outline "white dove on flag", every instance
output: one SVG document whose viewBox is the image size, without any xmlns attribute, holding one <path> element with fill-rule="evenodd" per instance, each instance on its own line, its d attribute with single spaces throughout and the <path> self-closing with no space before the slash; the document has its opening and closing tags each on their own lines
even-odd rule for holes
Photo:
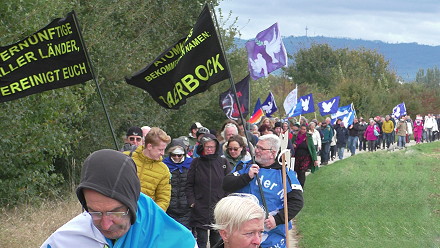
<svg viewBox="0 0 440 248">
<path fill-rule="evenodd" d="M 268 102 L 268 104 L 261 107 L 265 112 L 267 114 L 271 114 L 272 112 L 272 106 L 273 108 L 272 104 L 273 106 L 272 102 Z"/>
<path fill-rule="evenodd" d="M 250 58 L 249 57 L 249 62 L 251 66 L 253 71 L 258 74 L 263 70 L 263 73 L 265 77 L 268 75 L 268 70 L 266 61 L 263 57 L 261 53 L 259 53 L 258 52 L 257 57 L 254 61 Z"/>
<path fill-rule="evenodd" d="M 227 95 L 222 101 L 222 103 L 223 109 L 228 119 L 236 120 L 238 118 L 235 118 L 231 115 L 233 115 L 234 108 L 233 110 L 234 101 L 233 96 L 231 94 L 227 94 Z"/>
<path fill-rule="evenodd" d="M 343 121 L 346 126 L 348 126 L 348 125 L 350 122 L 351 117 L 353 114 L 353 112 L 349 112 L 348 115 L 344 116 L 342 121 Z"/>
<path fill-rule="evenodd" d="M 398 117 L 400 117 L 400 107 L 398 106 L 396 107 L 395 107 L 394 111 L 393 111 L 395 116 Z"/>
<path fill-rule="evenodd" d="M 310 95 L 308 98 L 304 100 L 302 99 L 300 99 L 302 104 L 302 107 L 304 111 L 308 111 L 309 107 Z"/>
<path fill-rule="evenodd" d="M 275 54 L 279 53 L 281 49 L 281 36 L 279 31 L 277 35 L 276 33 L 276 29 L 273 29 L 273 33 L 274 33 L 271 41 L 270 42 L 265 40 L 263 44 L 265 45 L 265 49 L 267 53 L 271 58 L 272 59 L 272 63 L 276 63 L 280 62 L 276 59 Z"/>
<path fill-rule="evenodd" d="M 336 100 L 334 98 L 332 102 L 327 102 L 329 103 L 323 102 L 322 104 L 323 112 L 326 112 L 327 113 L 331 111 L 332 107 Z"/>
</svg>

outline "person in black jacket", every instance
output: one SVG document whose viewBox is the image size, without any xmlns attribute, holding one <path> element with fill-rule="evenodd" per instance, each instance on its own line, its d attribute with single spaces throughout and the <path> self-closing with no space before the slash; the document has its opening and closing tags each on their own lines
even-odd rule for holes
<svg viewBox="0 0 440 248">
<path fill-rule="evenodd" d="M 368 125 L 361 116 L 359 119 L 359 123 L 358 127 L 359 129 L 358 133 L 359 141 L 359 151 L 366 151 L 366 140 L 364 136 L 365 131 Z"/>
<path fill-rule="evenodd" d="M 190 210 L 185 191 L 187 179 L 187 177 L 191 163 L 193 159 L 187 156 L 187 152 L 186 147 L 183 140 L 179 138 L 172 140 L 168 150 L 168 155 L 163 161 L 168 167 L 170 171 L 171 175 L 171 193 L 170 204 L 166 212 L 171 217 L 189 229 L 190 229 L 189 223 L 191 211 Z"/>
<path fill-rule="evenodd" d="M 345 128 L 345 124 L 342 120 L 339 125 L 340 126 L 336 128 L 336 144 L 338 151 L 338 156 L 341 161 L 343 159 L 344 151 L 345 148 L 347 144 L 348 136 L 348 131 L 346 127 Z"/>
<path fill-rule="evenodd" d="M 360 130 L 358 120 L 357 118 L 354 118 L 353 123 L 348 128 L 349 137 L 348 138 L 348 143 L 347 145 L 349 150 L 351 154 L 351 156 L 355 155 L 357 145 L 358 141 L 359 131 Z"/>
<path fill-rule="evenodd" d="M 208 229 L 210 229 L 210 224 L 214 223 L 213 212 L 216 203 L 221 199 L 227 195 L 221 186 L 224 178 L 231 170 L 229 163 L 226 158 L 221 157 L 221 150 L 219 142 L 215 136 L 211 134 L 205 134 L 200 139 L 200 144 L 197 148 L 197 153 L 201 156 L 192 160 L 188 174 L 186 188 L 187 199 L 191 209 L 190 225 L 195 233 L 197 240 L 197 244 L 199 248 L 206 248 L 208 239 Z M 216 244 L 221 238 L 218 232 L 211 229 L 209 233 L 209 241 L 211 245 Z"/>
</svg>

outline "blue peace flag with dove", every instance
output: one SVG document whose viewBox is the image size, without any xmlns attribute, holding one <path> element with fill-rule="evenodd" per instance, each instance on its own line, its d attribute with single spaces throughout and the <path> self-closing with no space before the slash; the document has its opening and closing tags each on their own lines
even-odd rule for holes
<svg viewBox="0 0 440 248">
<path fill-rule="evenodd" d="M 267 117 L 271 117 L 272 114 L 278 110 L 274 97 L 272 92 L 269 92 L 269 93 L 265 101 L 261 106 L 261 107 L 266 114 Z"/>
<path fill-rule="evenodd" d="M 351 105 L 342 106 L 338 108 L 337 112 L 331 115 L 331 123 L 334 124 L 335 124 L 337 119 L 341 119 L 344 123 L 346 127 L 347 127 L 352 124 L 356 114 L 356 112 L 353 106 L 353 104 L 349 104 Z"/>
<path fill-rule="evenodd" d="M 400 118 L 400 117 L 405 115 L 407 114 L 406 109 L 405 103 L 403 101 L 402 103 L 397 105 L 397 106 L 393 108 L 393 114 L 396 118 Z"/>
<path fill-rule="evenodd" d="M 307 94 L 309 95 L 302 96 L 299 98 L 295 108 L 291 108 L 293 109 L 288 113 L 287 117 L 292 117 L 313 112 L 315 112 L 313 97 L 313 95 L 311 94 Z"/>
<path fill-rule="evenodd" d="M 338 111 L 340 96 L 336 96 L 327 101 L 324 101 L 317 103 L 321 116 L 325 116 L 326 115 L 335 113 Z"/>
<path fill-rule="evenodd" d="M 258 33 L 255 39 L 250 41 L 246 42 L 246 47 L 248 54 L 248 68 L 251 76 L 254 81 L 261 77 L 267 77 L 269 73 L 282 67 L 287 66 L 287 53 L 283 43 L 281 35 L 278 26 L 278 22 L 269 27 L 269 28 Z"/>
</svg>

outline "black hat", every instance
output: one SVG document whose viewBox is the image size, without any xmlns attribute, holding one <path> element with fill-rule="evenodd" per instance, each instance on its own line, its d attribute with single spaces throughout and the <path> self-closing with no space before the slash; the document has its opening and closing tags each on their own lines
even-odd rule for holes
<svg viewBox="0 0 440 248">
<path fill-rule="evenodd" d="M 134 224 L 136 220 L 137 204 L 140 194 L 140 182 L 137 173 L 136 165 L 132 159 L 132 158 L 120 152 L 109 149 L 103 149 L 95 152 L 88 156 L 84 163 L 81 173 L 81 181 L 77 188 L 76 193 L 79 200 L 85 210 L 88 210 L 87 204 L 84 196 L 83 189 L 90 189 L 100 193 L 107 197 L 117 200 L 129 208 L 131 215 L 131 223 Z"/>
<path fill-rule="evenodd" d="M 278 127 L 282 127 L 282 123 L 280 122 L 276 122 L 274 126 L 275 128 Z"/>
<path fill-rule="evenodd" d="M 126 137 L 133 136 L 141 136 L 142 138 L 143 134 L 142 129 L 140 127 L 134 126 L 132 127 L 130 127 L 127 132 Z"/>
</svg>

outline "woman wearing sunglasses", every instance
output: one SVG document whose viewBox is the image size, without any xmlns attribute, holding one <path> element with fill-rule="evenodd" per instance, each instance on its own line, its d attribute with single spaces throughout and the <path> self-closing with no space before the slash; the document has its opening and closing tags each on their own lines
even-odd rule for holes
<svg viewBox="0 0 440 248">
<path fill-rule="evenodd" d="M 226 144 L 224 152 L 224 155 L 227 159 L 232 169 L 233 168 L 234 168 L 237 163 L 241 161 L 247 161 L 251 159 L 249 152 L 247 152 L 246 145 L 242 136 L 238 135 L 233 135 L 235 136 L 230 137 Z"/>
<path fill-rule="evenodd" d="M 193 159 L 186 156 L 187 153 L 184 142 L 182 139 L 177 138 L 172 140 L 168 150 L 168 157 L 162 161 L 168 166 L 171 174 L 171 195 L 170 204 L 167 210 L 167 214 L 180 223 L 190 229 L 189 225 L 190 213 L 191 213 L 185 192 L 185 189 L 187 180 L 187 176 L 191 163 Z"/>
</svg>

